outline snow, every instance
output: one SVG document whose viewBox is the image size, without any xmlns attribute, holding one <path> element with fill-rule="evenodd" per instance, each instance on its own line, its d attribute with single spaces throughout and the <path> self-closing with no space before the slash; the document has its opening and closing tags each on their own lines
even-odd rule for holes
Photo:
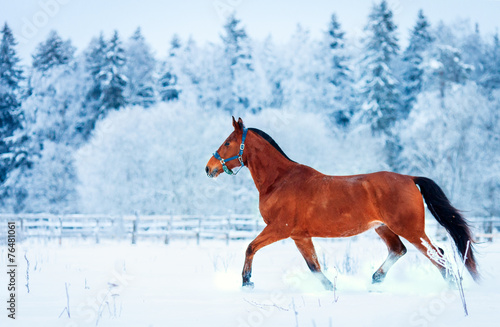
<svg viewBox="0 0 500 327">
<path fill-rule="evenodd" d="M 370 285 L 371 275 L 386 257 L 385 245 L 370 232 L 357 238 L 329 240 L 316 239 L 315 243 L 321 264 L 327 268 L 325 274 L 338 285 L 336 293 L 324 291 L 320 283 L 308 270 L 298 251 L 289 239 L 264 248 L 255 256 L 252 281 L 256 283 L 253 290 L 241 290 L 241 270 L 248 241 L 231 241 L 227 246 L 225 242 L 205 241 L 198 245 L 193 241 L 179 240 L 166 245 L 160 242 L 141 240 L 135 245 L 119 241 L 108 241 L 97 245 L 83 240 L 64 240 L 61 246 L 55 241 L 31 239 L 18 244 L 18 311 L 15 325 L 3 313 L 0 319 L 1 326 L 238 326 L 493 326 L 498 316 L 500 283 L 496 277 L 500 272 L 500 243 L 479 244 L 479 260 L 483 281 L 478 286 L 467 274 L 463 283 L 470 316 L 465 317 L 457 290 L 450 289 L 430 262 L 408 244 L 408 253 L 390 271 L 385 282 L 376 288 Z M 29 262 L 29 294 L 26 285 L 26 260 L 21 256 L 25 254 Z M 0 251 L 0 265 L 6 266 L 6 250 L 3 246 Z M 65 309 L 67 305 L 66 286 L 68 286 L 70 319 Z M 6 276 L 1 274 L 0 285 L 6 285 Z"/>
</svg>

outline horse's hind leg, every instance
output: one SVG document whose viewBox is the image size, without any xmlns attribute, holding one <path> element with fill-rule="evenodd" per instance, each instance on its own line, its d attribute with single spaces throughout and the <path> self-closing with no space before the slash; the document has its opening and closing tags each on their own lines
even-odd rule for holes
<svg viewBox="0 0 500 327">
<path fill-rule="evenodd" d="M 442 275 L 445 280 L 450 280 L 445 267 L 444 267 L 439 263 L 434 260 L 431 256 L 431 252 L 435 252 L 443 255 L 444 251 L 440 248 L 433 245 L 428 237 L 425 233 L 423 219 L 421 225 L 413 226 L 415 228 L 409 228 L 398 230 L 396 232 L 410 242 L 436 266 Z M 429 250 L 424 243 L 431 248 Z"/>
<path fill-rule="evenodd" d="M 388 256 L 384 262 L 377 270 L 372 277 L 372 283 L 378 283 L 382 282 L 385 278 L 388 271 L 397 260 L 404 255 L 407 251 L 404 245 L 398 235 L 393 232 L 385 225 L 381 225 L 375 229 L 377 233 L 382 239 L 386 243 L 388 250 Z"/>
<path fill-rule="evenodd" d="M 444 255 L 444 250 L 439 247 L 433 245 L 430 240 L 424 232 L 421 237 L 408 240 L 435 265 L 438 269 L 445 280 L 446 281 L 450 282 L 452 277 L 448 275 L 448 271 L 445 267 L 435 260 L 437 258 L 432 258 L 430 253 L 435 251 L 435 255 Z M 428 244 L 424 245 L 424 242 Z M 431 248 L 429 250 L 427 246 Z"/>
<path fill-rule="evenodd" d="M 320 280 L 326 290 L 332 290 L 334 289 L 333 285 L 326 277 L 322 272 L 321 269 L 314 246 L 310 237 L 292 237 L 298 249 L 304 258 L 309 268 Z"/>
</svg>

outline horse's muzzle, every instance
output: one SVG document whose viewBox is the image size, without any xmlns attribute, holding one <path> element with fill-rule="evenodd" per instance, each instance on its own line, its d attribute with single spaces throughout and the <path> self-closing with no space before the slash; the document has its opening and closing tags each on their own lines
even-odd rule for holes
<svg viewBox="0 0 500 327">
<path fill-rule="evenodd" d="M 217 176 L 218 170 L 219 169 L 215 168 L 211 171 L 209 167 L 207 165 L 205 170 L 208 177 L 213 178 Z"/>
</svg>

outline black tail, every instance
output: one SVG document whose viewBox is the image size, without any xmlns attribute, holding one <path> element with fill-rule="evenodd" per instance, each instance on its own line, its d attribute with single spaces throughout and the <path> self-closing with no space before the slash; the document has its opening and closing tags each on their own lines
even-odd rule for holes
<svg viewBox="0 0 500 327">
<path fill-rule="evenodd" d="M 463 258 L 466 258 L 465 265 L 475 281 L 479 281 L 479 276 L 473 250 L 473 241 L 469 225 L 459 211 L 453 207 L 441 188 L 435 182 L 428 178 L 422 177 L 414 177 L 413 180 L 420 188 L 421 192 L 429 210 L 440 224 L 446 229 L 453 239 L 459 252 L 460 252 Z M 467 244 L 469 242 L 468 251 Z M 467 255 L 465 252 L 467 249 Z"/>
</svg>

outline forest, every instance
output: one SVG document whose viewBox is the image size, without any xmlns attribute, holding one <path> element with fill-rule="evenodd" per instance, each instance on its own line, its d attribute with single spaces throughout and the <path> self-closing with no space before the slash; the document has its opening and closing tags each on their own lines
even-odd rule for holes
<svg viewBox="0 0 500 327">
<path fill-rule="evenodd" d="M 54 30 L 36 48 L 29 66 L 23 65 L 16 51 L 17 40 L 6 22 L 1 30 L 0 57 L 0 211 L 5 213 L 192 214 L 258 213 L 258 194 L 248 172 L 243 171 L 237 177 L 221 176 L 214 182 L 205 176 L 205 165 L 211 155 L 232 131 L 231 116 L 242 117 L 247 127 L 256 127 L 270 134 L 290 158 L 332 175 L 358 174 L 382 170 L 429 177 L 442 186 L 452 202 L 469 217 L 500 217 L 500 107 L 500 35 L 482 35 L 479 22 L 461 21 L 451 24 L 429 21 L 424 12 L 419 11 L 407 40 L 402 41 L 390 7 L 385 0 L 373 5 L 361 37 L 349 38 L 342 27 L 342 18 L 332 13 L 330 21 L 325 21 L 322 38 L 311 38 L 310 31 L 298 25 L 290 40 L 252 39 L 236 14 L 228 16 L 218 43 L 197 44 L 192 38 L 182 39 L 172 31 L 166 31 L 169 52 L 156 55 L 139 28 L 130 36 L 121 36 L 117 30 L 111 35 L 97 34 L 85 49 L 77 49 Z"/>
</svg>

